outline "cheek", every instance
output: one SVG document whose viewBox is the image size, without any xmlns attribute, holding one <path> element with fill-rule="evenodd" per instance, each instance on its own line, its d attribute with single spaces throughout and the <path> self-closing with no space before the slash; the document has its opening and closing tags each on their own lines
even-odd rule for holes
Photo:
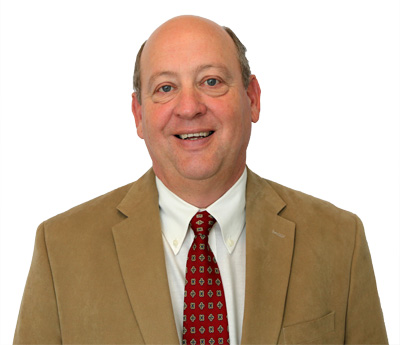
<svg viewBox="0 0 400 345">
<path fill-rule="evenodd" d="M 163 130 L 168 122 L 168 118 L 166 115 L 166 111 L 160 107 L 150 106 L 152 107 L 144 107 L 143 112 L 143 132 L 144 136 L 155 136 Z"/>
<path fill-rule="evenodd" d="M 232 152 L 237 152 L 237 149 L 247 147 L 250 135 L 251 129 L 251 110 L 249 106 L 245 103 L 236 101 L 237 102 L 228 102 L 220 106 L 220 116 L 219 118 L 223 132 L 224 141 Z"/>
<path fill-rule="evenodd" d="M 251 120 L 251 115 L 250 108 L 242 102 L 235 100 L 216 102 L 210 107 L 220 122 L 221 128 L 233 132 L 237 135 L 239 134 L 248 127 L 248 124 Z"/>
</svg>

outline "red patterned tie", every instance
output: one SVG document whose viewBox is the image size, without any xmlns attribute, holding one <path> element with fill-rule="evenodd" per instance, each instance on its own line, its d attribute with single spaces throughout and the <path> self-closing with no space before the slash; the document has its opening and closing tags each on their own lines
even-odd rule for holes
<svg viewBox="0 0 400 345">
<path fill-rule="evenodd" d="M 214 255 L 209 246 L 208 239 L 209 232 L 216 221 L 207 211 L 203 211 L 196 214 L 192 219 L 190 223 L 191 227 L 195 234 L 195 238 L 189 251 L 187 260 L 184 302 L 183 333 L 183 345 L 193 345 L 198 344 L 202 345 L 225 344 L 229 344 L 229 333 L 225 297 L 220 272 Z"/>
</svg>

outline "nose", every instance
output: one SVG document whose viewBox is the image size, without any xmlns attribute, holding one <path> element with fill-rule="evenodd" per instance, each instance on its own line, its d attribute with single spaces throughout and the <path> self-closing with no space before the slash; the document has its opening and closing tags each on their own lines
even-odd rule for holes
<svg viewBox="0 0 400 345">
<path fill-rule="evenodd" d="M 177 102 L 174 110 L 176 116 L 186 119 L 189 119 L 206 114 L 206 107 L 201 98 L 200 92 L 193 87 L 189 88 L 181 89 L 179 96 L 177 98 Z"/>
</svg>

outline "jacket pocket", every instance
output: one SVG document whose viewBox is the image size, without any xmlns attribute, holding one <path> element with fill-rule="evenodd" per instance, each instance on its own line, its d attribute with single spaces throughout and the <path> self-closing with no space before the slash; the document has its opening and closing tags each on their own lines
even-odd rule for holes
<svg viewBox="0 0 400 345">
<path fill-rule="evenodd" d="M 322 338 L 326 334 L 331 332 L 335 330 L 334 320 L 335 312 L 332 312 L 322 317 L 314 320 L 313 320 L 292 325 L 283 328 L 284 340 L 285 344 L 306 344 Z"/>
</svg>

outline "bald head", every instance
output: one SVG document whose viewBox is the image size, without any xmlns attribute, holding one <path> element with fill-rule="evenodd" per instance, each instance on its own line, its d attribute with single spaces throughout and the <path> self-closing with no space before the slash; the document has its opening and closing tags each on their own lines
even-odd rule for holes
<svg viewBox="0 0 400 345">
<path fill-rule="evenodd" d="M 217 35 L 224 39 L 229 39 L 229 38 L 223 28 L 214 22 L 205 18 L 194 16 L 184 15 L 186 16 L 179 16 L 171 19 L 164 23 L 155 30 L 148 39 L 146 44 L 147 48 L 144 49 L 144 52 L 151 47 L 152 44 L 156 44 L 160 41 L 173 40 L 179 40 L 189 34 L 201 34 L 203 33 L 211 37 Z"/>
<path fill-rule="evenodd" d="M 133 87 L 137 94 L 137 98 L 141 103 L 142 93 L 142 77 L 143 69 L 146 68 L 144 61 L 154 58 L 158 51 L 161 45 L 168 46 L 177 47 L 188 44 L 196 37 L 201 36 L 206 37 L 225 49 L 229 50 L 233 56 L 235 56 L 240 67 L 244 88 L 248 87 L 251 72 L 248 61 L 245 55 L 246 49 L 231 29 L 223 27 L 208 19 L 196 16 L 187 16 L 174 17 L 163 24 L 154 31 L 147 41 L 144 42 L 139 51 L 136 58 Z"/>
</svg>

